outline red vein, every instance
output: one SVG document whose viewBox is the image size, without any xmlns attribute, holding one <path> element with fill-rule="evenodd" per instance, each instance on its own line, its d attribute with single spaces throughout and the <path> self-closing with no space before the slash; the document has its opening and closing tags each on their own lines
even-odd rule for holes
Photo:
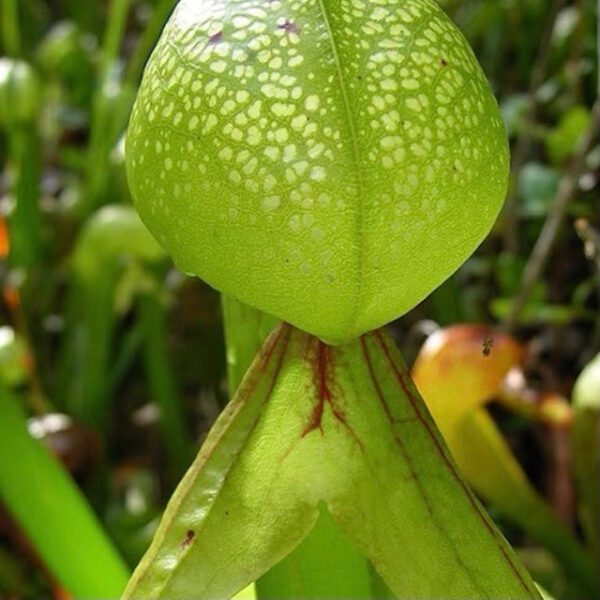
<svg viewBox="0 0 600 600">
<path fill-rule="evenodd" d="M 443 459 L 450 471 L 453 477 L 460 487 L 468 499 L 472 507 L 476 512 L 492 537 L 499 542 L 499 547 L 505 559 L 525 590 L 530 593 L 531 591 L 513 560 L 504 547 L 501 538 L 500 540 L 494 529 L 482 511 L 472 494 L 445 451 L 429 420 L 424 416 L 419 408 L 419 404 L 412 391 L 410 384 L 407 380 L 407 374 L 406 370 L 400 370 L 390 354 L 389 350 L 380 330 L 376 330 L 374 333 L 378 343 L 384 352 L 386 358 L 412 407 L 415 414 L 421 423 L 423 424 L 428 435 L 433 442 L 436 450 Z M 389 414 L 389 407 L 386 412 Z"/>
<path fill-rule="evenodd" d="M 315 375 L 314 380 L 317 393 L 317 402 L 313 410 L 310 422 L 306 426 L 301 435 L 302 438 L 312 431 L 318 429 L 323 435 L 323 427 L 322 422 L 325 406 L 328 404 L 334 417 L 350 434 L 362 451 L 364 448 L 363 444 L 347 421 L 345 413 L 339 406 L 336 401 L 332 385 L 334 372 L 332 348 L 319 340 L 311 336 L 308 349 L 316 342 L 316 357 L 310 358 Z"/>
<path fill-rule="evenodd" d="M 322 418 L 324 410 L 325 402 L 331 403 L 331 394 L 327 380 L 327 371 L 328 349 L 324 344 L 317 340 L 317 350 L 314 370 L 316 375 L 317 402 L 314 408 L 310 421 L 303 431 L 301 437 L 305 437 L 311 431 L 318 429 L 323 433 L 322 422 Z"/>
<path fill-rule="evenodd" d="M 458 553 L 456 548 L 450 536 L 443 526 L 426 493 L 425 489 L 411 458 L 401 438 L 393 427 L 395 420 L 389 408 L 378 380 L 375 374 L 372 362 L 366 344 L 364 337 L 360 338 L 361 347 L 369 373 L 370 378 L 373 384 L 377 396 L 392 427 L 391 432 L 403 456 L 405 462 L 408 468 L 426 508 L 432 519 L 449 542 L 449 546 L 456 560 L 469 575 L 471 580 L 480 591 L 484 591 L 478 582 L 472 575 L 470 571 Z"/>
</svg>

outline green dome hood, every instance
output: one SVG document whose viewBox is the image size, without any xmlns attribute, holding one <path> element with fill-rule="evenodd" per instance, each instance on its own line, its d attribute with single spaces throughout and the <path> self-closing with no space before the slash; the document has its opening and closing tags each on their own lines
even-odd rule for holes
<svg viewBox="0 0 600 600">
<path fill-rule="evenodd" d="M 199 276 L 217 289 L 333 343 L 348 340 L 398 317 L 416 305 L 462 264 L 488 233 L 504 200 L 508 178 L 507 140 L 498 108 L 483 72 L 464 38 L 433 0 L 181 0 L 168 23 L 146 69 L 127 135 L 127 170 L 137 209 L 145 223 L 183 271 Z"/>
</svg>

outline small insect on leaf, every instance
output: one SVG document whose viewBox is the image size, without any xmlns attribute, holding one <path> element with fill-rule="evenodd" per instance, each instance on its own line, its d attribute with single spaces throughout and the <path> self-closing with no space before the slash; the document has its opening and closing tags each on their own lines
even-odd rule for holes
<svg viewBox="0 0 600 600">
<path fill-rule="evenodd" d="M 187 530 L 186 535 L 184 539 L 181 544 L 181 547 L 184 548 L 188 547 L 192 542 L 195 536 L 195 532 L 194 531 L 190 529 L 191 530 Z"/>
<path fill-rule="evenodd" d="M 485 337 L 483 341 L 482 346 L 482 352 L 483 356 L 487 357 L 490 356 L 494 343 L 494 342 L 493 338 L 489 337 Z"/>
</svg>

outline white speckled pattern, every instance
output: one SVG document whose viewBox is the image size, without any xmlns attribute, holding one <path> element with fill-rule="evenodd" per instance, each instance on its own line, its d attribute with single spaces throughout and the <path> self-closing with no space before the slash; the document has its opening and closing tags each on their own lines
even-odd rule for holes
<svg viewBox="0 0 600 600">
<path fill-rule="evenodd" d="M 483 239 L 498 213 L 506 191 L 508 164 L 506 137 L 497 107 L 483 73 L 462 35 L 432 0 L 181 0 L 148 64 L 131 120 L 127 142 L 128 173 L 137 207 L 147 225 L 183 270 L 198 275 L 217 288 L 334 343 L 344 341 L 383 324 L 409 310 L 455 270 Z"/>
</svg>

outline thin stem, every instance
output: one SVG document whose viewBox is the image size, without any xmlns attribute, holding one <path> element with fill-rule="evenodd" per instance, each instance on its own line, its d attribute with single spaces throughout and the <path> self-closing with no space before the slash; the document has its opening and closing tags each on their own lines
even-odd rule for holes
<svg viewBox="0 0 600 600">
<path fill-rule="evenodd" d="M 11 129 L 10 138 L 15 165 L 15 183 L 13 191 L 16 202 L 9 224 L 10 238 L 10 257 L 12 265 L 17 268 L 30 269 L 39 263 L 41 258 L 40 235 L 39 189 L 40 167 L 39 145 L 34 125 Z"/>
<path fill-rule="evenodd" d="M 553 32 L 556 19 L 566 0 L 555 0 L 545 25 L 538 51 L 532 70 L 529 90 L 527 91 L 528 110 L 523 119 L 522 125 L 512 153 L 511 178 L 503 213 L 503 220 L 504 244 L 505 250 L 515 253 L 518 249 L 519 234 L 518 229 L 518 190 L 519 176 L 523 165 L 527 159 L 531 148 L 533 126 L 537 116 L 538 103 L 536 94 L 546 75 L 550 53 Z"/>
<path fill-rule="evenodd" d="M 109 397 L 113 397 L 117 388 L 121 383 L 134 361 L 142 345 L 143 339 L 143 333 L 140 324 L 136 323 L 133 327 L 129 328 L 124 334 L 124 338 L 121 342 L 119 350 L 113 363 L 110 372 L 107 376 L 107 381 L 106 392 Z"/>
<path fill-rule="evenodd" d="M 128 65 L 124 79 L 125 83 L 134 86 L 138 84 L 141 78 L 142 72 L 149 55 L 157 40 L 162 29 L 177 0 L 160 0 L 158 4 L 154 9 L 150 20 L 145 27 L 136 46 Z"/>
<path fill-rule="evenodd" d="M 88 187 L 84 209 L 84 214 L 89 214 L 102 203 L 103 193 L 106 187 L 111 144 L 115 141 L 107 134 L 115 129 L 111 125 L 111 120 L 115 116 L 108 110 L 107 89 L 115 63 L 118 58 L 126 26 L 127 18 L 132 0 L 112 0 L 110 5 L 109 16 L 102 48 L 99 76 L 92 103 L 92 113 L 90 127 L 90 139 L 87 164 Z"/>
<path fill-rule="evenodd" d="M 8 132 L 9 145 L 14 165 L 14 184 L 11 189 L 16 203 L 9 219 L 9 252 L 10 266 L 23 275 L 21 285 L 14 287 L 14 302 L 10 308 L 14 318 L 16 327 L 25 338 L 32 353 L 35 346 L 32 341 L 27 315 L 34 300 L 36 277 L 40 275 L 38 267 L 42 261 L 41 220 L 39 205 L 41 166 L 39 142 L 35 124 L 11 127 Z M 34 361 L 33 369 L 30 378 L 30 386 L 29 403 L 37 414 L 42 414 L 50 408 L 50 404 L 43 392 L 43 387 Z"/>
<path fill-rule="evenodd" d="M 66 411 L 79 420 L 101 432 L 106 430 L 108 415 L 108 400 L 106 389 L 111 350 L 115 327 L 115 318 L 113 314 L 114 295 L 118 269 L 112 265 L 102 265 L 105 269 L 98 267 L 88 275 L 75 269 L 71 278 L 71 286 L 67 303 L 66 334 L 59 366 L 59 396 Z"/>
<path fill-rule="evenodd" d="M 21 39 L 18 15 L 18 0 L 2 0 L 2 9 L 0 13 L 1 19 L 0 19 L 2 34 L 2 39 L 5 53 L 10 56 L 19 56 L 21 52 Z"/>
<path fill-rule="evenodd" d="M 115 60 L 118 58 L 125 29 L 127 17 L 130 8 L 131 0 L 112 0 L 110 5 L 109 16 L 104 38 L 101 55 L 100 72 L 100 83 L 102 84 L 105 79 Z"/>
<path fill-rule="evenodd" d="M 94 2 L 82 2 L 82 0 L 64 0 L 65 7 L 64 10 L 68 19 L 73 21 L 84 31 L 89 31 L 97 34 L 101 20 L 99 11 L 100 3 Z"/>
<path fill-rule="evenodd" d="M 139 304 L 139 317 L 144 337 L 144 357 L 145 367 L 152 398 L 160 410 L 159 424 L 163 440 L 173 466 L 174 476 L 178 479 L 188 467 L 193 457 L 193 443 L 184 418 L 181 401 L 176 388 L 174 374 L 168 352 L 168 341 L 167 312 L 157 295 L 150 294 L 142 297 Z"/>
<path fill-rule="evenodd" d="M 587 130 L 582 137 L 567 169 L 560 182 L 554 203 L 545 222 L 524 270 L 521 287 L 513 302 L 506 324 L 507 330 L 514 330 L 535 285 L 548 262 L 554 243 L 566 216 L 567 208 L 576 191 L 579 177 L 585 168 L 586 157 L 593 146 L 600 131 L 600 99 L 595 102 L 592 109 L 590 123 Z"/>
</svg>

